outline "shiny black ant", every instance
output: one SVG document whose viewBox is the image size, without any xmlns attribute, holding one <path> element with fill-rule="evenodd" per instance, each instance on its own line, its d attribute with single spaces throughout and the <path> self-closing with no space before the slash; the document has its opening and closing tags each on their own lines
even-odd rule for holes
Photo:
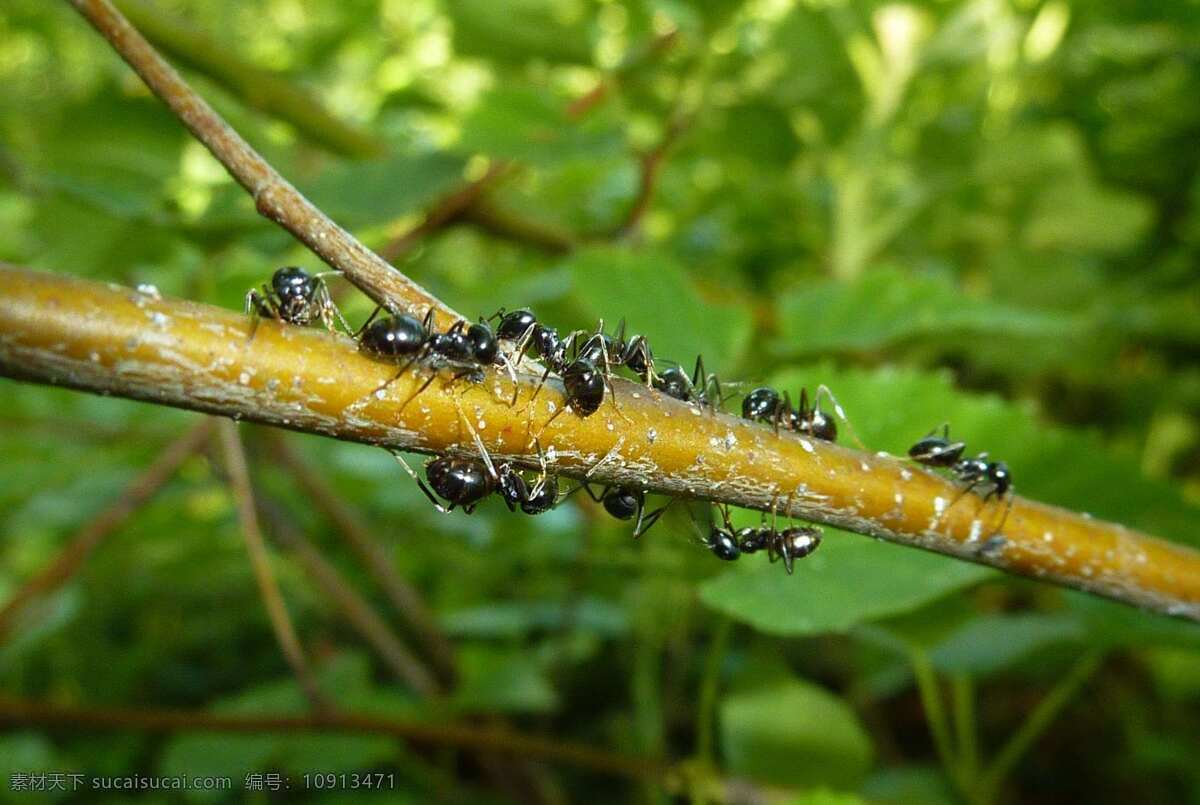
<svg viewBox="0 0 1200 805">
<path fill-rule="evenodd" d="M 338 271 L 322 272 L 314 275 L 297 266 L 286 266 L 275 270 L 269 284 L 264 284 L 258 289 L 251 289 L 245 294 L 244 313 L 256 313 L 258 318 L 275 319 L 294 325 L 307 326 L 318 320 L 331 332 L 336 332 L 335 320 L 342 325 L 343 332 L 350 333 L 351 329 L 334 302 L 323 277 L 331 275 L 341 275 Z"/>
<path fill-rule="evenodd" d="M 585 482 L 578 487 L 584 489 L 592 500 L 602 505 L 608 514 L 617 519 L 628 521 L 636 517 L 633 537 L 638 538 L 652 527 L 666 510 L 675 502 L 674 498 L 665 505 L 647 513 L 645 503 L 645 490 L 636 487 L 623 485 L 607 486 L 598 493 L 594 492 L 589 484 Z"/>
<path fill-rule="evenodd" d="M 960 459 L 965 449 L 965 442 L 960 441 L 956 442 L 950 440 L 948 423 L 942 424 L 942 436 L 936 436 L 937 428 L 933 430 L 907 450 L 909 457 L 915 461 L 926 466 L 938 468 L 952 468 Z"/>
<path fill-rule="evenodd" d="M 600 321 L 596 332 L 591 334 L 580 348 L 577 345 L 573 354 L 575 358 L 585 358 L 598 367 L 603 366 L 607 375 L 611 376 L 613 368 L 625 366 L 632 372 L 648 387 L 652 387 L 657 378 L 652 351 L 645 336 L 637 335 L 627 340 L 625 339 L 626 321 L 621 319 L 616 334 L 611 336 L 604 332 L 604 321 Z M 568 345 L 577 343 L 575 339 L 588 333 L 582 331 L 575 331 L 565 340 Z"/>
<path fill-rule="evenodd" d="M 654 381 L 653 387 L 667 396 L 676 399 L 697 404 L 714 412 L 720 410 L 727 397 L 723 394 L 719 377 L 706 371 L 702 356 L 698 354 L 693 372 L 690 379 L 680 365 L 673 365 L 664 370 Z"/>
<path fill-rule="evenodd" d="M 443 456 L 428 461 L 425 466 L 428 487 L 398 452 L 392 454 L 415 481 L 426 496 L 440 513 L 449 513 L 457 506 L 469 515 L 489 494 L 498 493 L 511 512 L 519 508 L 524 514 L 537 515 L 553 509 L 559 499 L 559 487 L 557 477 L 549 473 L 540 446 L 538 450 L 542 468 L 536 480 L 530 483 L 513 463 L 507 461 L 494 465 L 484 445 L 473 429 L 472 434 L 480 454 L 480 459 Z M 439 497 L 446 501 L 445 505 L 439 501 Z"/>
<path fill-rule="evenodd" d="M 516 344 L 509 354 L 512 363 L 517 363 L 527 354 L 531 352 L 546 364 L 545 371 L 529 402 L 537 396 L 552 370 L 562 377 L 567 405 L 581 416 L 586 417 L 598 410 L 603 401 L 606 384 L 611 388 L 611 382 L 589 358 L 577 355 L 568 360 L 568 350 L 576 334 L 562 340 L 555 328 L 540 323 L 532 312 L 525 308 L 507 312 L 501 309 L 486 321 L 499 320 L 496 332 L 498 339 Z M 566 409 L 556 411 L 543 428 Z M 514 387 L 514 404 L 516 399 L 516 391 Z"/>
<path fill-rule="evenodd" d="M 814 526 L 791 526 L 781 530 L 766 526 L 735 528 L 730 518 L 728 507 L 723 506 L 719 508 L 723 516 L 724 528 L 713 525 L 705 543 L 719 558 L 726 560 L 737 559 L 741 554 L 749 555 L 762 550 L 767 551 L 770 562 L 783 561 L 786 572 L 792 576 L 795 560 L 807 557 L 819 547 L 822 537 L 822 531 Z"/>
<path fill-rule="evenodd" d="M 774 389 L 767 387 L 756 388 L 743 398 L 742 411 L 743 418 L 772 423 L 777 434 L 780 427 L 824 441 L 835 442 L 838 434 L 836 422 L 819 406 L 822 395 L 828 397 L 839 417 L 846 421 L 840 406 L 827 386 L 822 384 L 818 387 L 813 407 L 809 407 L 807 389 L 801 388 L 799 407 L 793 410 L 789 393 L 785 392 L 782 396 Z"/>
<path fill-rule="evenodd" d="M 444 332 L 433 331 L 434 311 L 431 307 L 422 321 L 408 314 L 392 315 L 376 320 L 376 316 L 382 308 L 377 307 L 357 333 L 361 350 L 374 356 L 395 362 L 407 358 L 395 376 L 378 389 L 377 393 L 399 378 L 414 362 L 432 356 L 441 363 L 458 369 L 453 378 L 468 377 L 473 383 L 483 380 L 482 368 L 499 365 L 508 367 L 515 384 L 516 379 L 511 366 L 500 350 L 497 338 L 485 321 L 468 325 L 465 320 L 458 320 Z M 433 381 L 436 375 L 431 375 L 421 387 L 407 399 L 404 405 L 424 391 Z"/>
<path fill-rule="evenodd" d="M 1012 505 L 1012 476 L 1007 464 L 1002 461 L 991 461 L 986 451 L 973 458 L 962 458 L 966 445 L 961 441 L 950 441 L 948 424 L 943 424 L 941 437 L 936 435 L 937 428 L 909 448 L 908 455 L 915 461 L 929 467 L 948 469 L 959 482 L 966 485 L 954 502 L 983 483 L 989 488 L 983 498 L 984 504 L 993 497 L 1003 500 L 1008 498 L 1005 514 L 997 530 L 1003 527 Z"/>
</svg>

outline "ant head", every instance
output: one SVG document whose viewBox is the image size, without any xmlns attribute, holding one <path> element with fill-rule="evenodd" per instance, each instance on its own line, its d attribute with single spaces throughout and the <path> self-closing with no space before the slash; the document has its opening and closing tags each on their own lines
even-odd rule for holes
<svg viewBox="0 0 1200 805">
<path fill-rule="evenodd" d="M 300 299 L 306 300 L 311 298 L 315 292 L 318 280 L 311 276 L 302 268 L 295 266 L 285 266 L 275 271 L 272 277 L 272 287 L 275 293 L 284 301 Z"/>
<path fill-rule="evenodd" d="M 496 362 L 499 356 L 499 347 L 497 339 L 490 328 L 484 323 L 472 324 L 467 330 L 466 337 L 475 358 L 480 364 L 490 365 Z"/>
</svg>

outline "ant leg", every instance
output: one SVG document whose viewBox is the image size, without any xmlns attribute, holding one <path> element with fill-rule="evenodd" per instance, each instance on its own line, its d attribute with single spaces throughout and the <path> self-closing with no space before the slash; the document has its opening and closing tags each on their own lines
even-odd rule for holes
<svg viewBox="0 0 1200 805">
<path fill-rule="evenodd" d="M 433 370 L 430 376 L 419 389 L 407 398 L 397 411 L 397 414 L 401 413 L 407 405 L 428 388 L 437 377 L 439 373 L 435 370 Z"/>
<path fill-rule="evenodd" d="M 534 437 L 535 441 L 540 439 L 540 437 L 548 428 L 553 421 L 564 412 L 570 409 L 570 405 L 564 405 L 555 412 L 543 425 L 541 429 Z"/>
<path fill-rule="evenodd" d="M 847 417 L 844 410 L 830 389 L 826 385 L 822 384 L 818 386 L 815 398 L 816 406 L 819 407 L 821 395 L 825 395 L 829 400 L 833 406 L 833 410 L 838 417 L 847 427 L 853 440 L 859 448 L 865 450 L 867 449 L 859 437 L 853 425 Z M 948 422 L 944 424 L 945 432 L 948 436 Z"/>
<path fill-rule="evenodd" d="M 613 385 L 610 375 L 606 374 L 605 379 L 605 384 L 608 388 L 613 407 L 626 423 L 632 424 L 632 420 L 627 416 L 617 402 L 615 387 Z M 607 367 L 607 356 L 606 358 L 606 369 Z"/>
<path fill-rule="evenodd" d="M 781 403 L 777 406 L 773 416 L 773 423 L 775 434 L 778 435 L 780 422 L 785 413 L 790 416 L 792 412 L 790 393 L 785 390 Z"/>
<path fill-rule="evenodd" d="M 394 376 L 373 391 L 372 394 L 377 395 L 381 394 L 384 391 L 393 383 L 401 377 L 413 364 L 417 359 L 415 356 L 402 366 Z"/>
<path fill-rule="evenodd" d="M 319 303 L 323 322 L 331 332 L 336 332 L 336 329 L 328 318 L 331 311 L 344 332 L 350 336 L 352 330 L 349 324 L 334 301 L 326 283 L 322 279 L 318 293 L 321 298 Z M 318 277 L 328 274 L 342 275 L 340 271 L 332 271 L 317 275 Z"/>
<path fill-rule="evenodd" d="M 253 341 L 262 318 L 275 318 L 269 306 L 269 294 L 265 297 L 261 296 L 256 289 L 250 289 L 246 294 L 244 304 L 244 311 L 247 315 L 254 314 L 250 331 L 247 337 L 247 343 Z"/>
<path fill-rule="evenodd" d="M 383 308 L 381 305 L 376 305 L 376 307 L 367 319 L 358 330 L 353 332 L 351 335 L 352 338 L 358 338 L 370 325 Z"/>
<path fill-rule="evenodd" d="M 661 507 L 648 514 L 645 513 L 644 492 L 639 499 L 639 513 L 633 536 L 638 538 L 648 531 L 661 516 L 678 498 L 673 498 Z"/>
<path fill-rule="evenodd" d="M 454 507 L 453 502 L 447 507 L 442 505 L 398 451 L 388 450 L 404 469 L 414 480 L 417 484 L 419 488 L 426 496 L 438 511 L 444 514 L 450 513 Z"/>
</svg>

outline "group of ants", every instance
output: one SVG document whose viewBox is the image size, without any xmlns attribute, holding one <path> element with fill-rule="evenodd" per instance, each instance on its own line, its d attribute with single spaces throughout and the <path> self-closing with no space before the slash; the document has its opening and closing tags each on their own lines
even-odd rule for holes
<svg viewBox="0 0 1200 805">
<path fill-rule="evenodd" d="M 432 308 L 423 320 L 400 312 L 378 318 L 379 306 L 357 331 L 351 328 L 335 305 L 323 277 L 334 272 L 312 274 L 296 266 L 276 269 L 269 283 L 246 292 L 245 312 L 299 326 L 320 323 L 333 332 L 340 327 L 357 341 L 362 354 L 400 366 L 393 382 L 417 362 L 436 370 L 453 369 L 453 378 L 482 382 L 485 368 L 506 369 L 516 385 L 516 367 L 526 355 L 541 361 L 545 369 L 535 397 L 552 371 L 561 377 L 566 402 L 547 423 L 569 408 L 583 418 L 595 413 L 612 390 L 613 369 L 625 367 L 645 385 L 669 397 L 717 412 L 726 401 L 717 375 L 708 373 L 700 356 L 690 377 L 677 363 L 658 371 L 649 343 L 644 336 L 625 337 L 623 321 L 614 335 L 605 334 L 603 324 L 595 331 L 575 331 L 564 337 L 527 309 L 501 311 L 474 324 L 459 320 L 440 333 L 435 327 Z M 493 462 L 478 435 L 471 429 L 480 458 L 436 457 L 426 462 L 423 481 L 398 453 L 392 453 L 435 507 L 445 514 L 458 507 L 468 514 L 491 494 L 498 494 L 510 510 L 532 515 L 544 513 L 581 488 L 611 516 L 624 521 L 634 520 L 634 537 L 643 535 L 674 501 L 647 512 L 645 490 L 631 485 L 611 485 L 596 493 L 586 481 L 564 494 L 539 449 L 542 467 L 533 479 L 511 462 Z M 795 561 L 811 554 L 821 543 L 821 530 L 812 525 L 776 528 L 775 524 L 736 528 L 725 505 L 721 505 L 721 523 L 711 523 L 701 542 L 719 558 L 728 561 L 764 550 L 772 563 L 781 560 L 789 576 Z M 993 497 L 1012 503 L 1010 471 L 1004 462 L 989 459 L 987 453 L 965 457 L 965 442 L 951 440 L 947 424 L 916 442 L 907 452 L 911 460 L 928 467 L 947 470 L 964 486 L 959 496 L 985 488 L 984 503 Z M 742 417 L 823 441 L 836 442 L 838 424 L 820 407 L 821 397 L 827 396 L 841 420 L 846 418 L 829 389 L 820 385 L 812 406 L 802 388 L 798 407 L 793 408 L 790 395 L 768 387 L 755 388 L 742 399 Z M 433 383 L 437 371 L 409 398 L 409 402 Z"/>
</svg>

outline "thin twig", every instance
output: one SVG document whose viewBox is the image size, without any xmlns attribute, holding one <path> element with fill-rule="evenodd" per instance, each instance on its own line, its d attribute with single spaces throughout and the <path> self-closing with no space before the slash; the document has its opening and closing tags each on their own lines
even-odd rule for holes
<svg viewBox="0 0 1200 805">
<path fill-rule="evenodd" d="M 428 654 L 443 683 L 452 687 L 457 674 L 454 650 L 419 591 L 395 570 L 391 558 L 374 537 L 355 509 L 336 493 L 314 468 L 276 431 L 266 434 L 274 453 L 299 482 L 309 499 L 333 521 L 338 534 L 358 556 L 361 564 L 372 576 Z"/>
<path fill-rule="evenodd" d="M 258 67 L 231 53 L 230 48 L 181 20 L 171 17 L 161 7 L 139 0 L 116 0 L 115 4 L 145 36 L 177 61 L 212 79 L 248 105 L 293 125 L 300 134 L 338 154 L 359 158 L 376 157 L 386 152 L 387 144 L 370 133 L 338 119 L 314 95 L 299 88 L 286 78 Z"/>
<path fill-rule="evenodd" d="M 241 529 L 255 575 L 275 636 L 283 654 L 315 711 L 323 712 L 332 710 L 331 704 L 321 691 L 306 659 L 270 565 L 270 559 L 259 526 L 248 469 L 236 422 L 223 419 L 218 430 L 228 473 L 238 510 Z"/>
<path fill-rule="evenodd" d="M 511 163 L 499 161 L 491 164 L 483 176 L 453 191 L 435 202 L 424 214 L 421 221 L 406 232 L 380 248 L 379 253 L 384 259 L 394 262 L 412 250 L 418 242 L 432 233 L 450 226 L 464 217 L 467 210 L 510 171 Z"/>
<path fill-rule="evenodd" d="M 390 265 L 321 212 L 276 171 L 200 97 L 107 0 L 68 0 L 97 30 L 198 139 L 254 199 L 259 213 L 283 227 L 333 268 L 339 270 L 363 292 L 390 311 L 424 312 L 432 307 L 440 325 L 447 326 L 460 318 L 454 311 Z"/>
<path fill-rule="evenodd" d="M 403 644 L 377 612 L 359 595 L 342 575 L 290 521 L 278 506 L 260 500 L 260 507 L 269 518 L 272 533 L 277 541 L 293 554 L 315 583 L 342 614 L 346 620 L 375 651 L 397 678 L 424 697 L 435 697 L 441 694 L 438 683 L 421 662 Z"/>
<path fill-rule="evenodd" d="M 976 789 L 978 802 L 987 803 L 994 801 L 1004 779 L 1020 759 L 1046 730 L 1062 710 L 1074 697 L 1086 682 L 1100 666 L 1103 656 L 1100 651 L 1089 651 L 1083 655 L 1057 683 L 1026 719 L 984 771 Z"/>
<path fill-rule="evenodd" d="M 235 733 L 278 732 L 283 733 L 307 732 L 387 735 L 424 745 L 479 749 L 515 757 L 556 762 L 600 773 L 639 779 L 653 778 L 670 783 L 674 776 L 672 765 L 665 761 L 610 752 L 553 738 L 543 738 L 526 734 L 471 725 L 442 724 L 393 720 L 348 713 L 315 714 L 309 717 L 286 715 L 220 715 L 199 711 L 67 707 L 0 696 L 0 726 L 62 726 L 73 730 L 86 729 L 140 730 L 155 732 L 193 731 Z"/>
<path fill-rule="evenodd" d="M 571 252 L 579 245 L 576 237 L 563 229 L 519 215 L 498 206 L 486 196 L 480 196 L 464 212 L 463 219 L 471 223 L 482 231 L 494 237 L 538 249 L 549 254 L 565 254 Z"/>
<path fill-rule="evenodd" d="M 409 405 L 403 404 L 429 376 L 422 367 L 396 377 L 395 366 L 367 358 L 346 338 L 272 321 L 260 321 L 250 342 L 251 320 L 228 310 L 162 298 L 97 282 L 0 266 L 0 375 L 140 399 L 399 449 L 467 456 L 479 455 L 461 415 L 466 412 L 493 457 L 536 469 L 539 465 L 533 437 L 538 436 L 554 472 L 581 479 L 605 456 L 611 457 L 588 476 L 593 483 L 628 484 L 671 495 L 700 498 L 820 522 L 1074 588 L 1160 612 L 1200 620 L 1200 552 L 1081 514 L 1018 497 L 1003 501 L 946 507 L 962 491 L 953 481 L 896 459 L 784 433 L 725 414 L 713 414 L 628 381 L 614 380 L 615 397 L 586 419 L 570 412 L 547 422 L 565 403 L 559 383 L 548 383 L 530 408 L 538 377 L 519 377 L 517 405 L 512 405 L 513 387 L 503 372 L 487 372 L 481 384 L 443 377 Z"/>
<path fill-rule="evenodd" d="M 33 599 L 44 596 L 65 584 L 82 566 L 94 550 L 152 498 L 174 475 L 183 462 L 205 443 L 211 432 L 213 420 L 205 417 L 164 449 L 152 464 L 127 487 L 116 501 L 85 525 L 49 565 L 23 585 L 0 609 L 0 643 L 4 642 L 6 635 L 20 611 Z"/>
<path fill-rule="evenodd" d="M 617 237 L 629 237 L 636 233 L 655 196 L 661 173 L 670 150 L 678 139 L 686 129 L 688 124 L 685 116 L 676 114 L 671 117 L 661 138 L 655 146 L 640 156 L 639 190 L 624 221 L 617 228 L 613 234 Z"/>
</svg>

